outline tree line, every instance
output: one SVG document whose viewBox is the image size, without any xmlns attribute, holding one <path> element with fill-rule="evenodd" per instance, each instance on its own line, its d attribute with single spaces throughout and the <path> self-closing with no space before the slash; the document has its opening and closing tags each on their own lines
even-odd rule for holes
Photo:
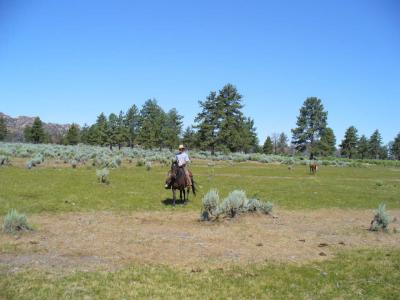
<svg viewBox="0 0 400 300">
<path fill-rule="evenodd" d="M 193 125 L 183 129 L 182 117 L 174 107 L 166 112 L 160 107 L 155 99 L 148 99 L 140 109 L 134 104 L 126 112 L 112 113 L 107 117 L 103 112 L 97 118 L 96 122 L 90 126 L 85 124 L 82 128 L 76 124 L 72 124 L 62 139 L 60 143 L 74 145 L 81 143 L 120 148 L 124 146 L 134 147 L 136 145 L 150 149 L 164 148 L 175 149 L 179 143 L 183 143 L 190 148 L 214 152 L 258 152 L 268 154 L 289 154 L 300 153 L 308 155 L 312 159 L 316 157 L 339 156 L 350 158 L 371 159 L 400 159 L 400 133 L 387 145 L 383 145 L 381 136 L 378 130 L 374 131 L 368 139 L 365 135 L 358 136 L 358 131 L 353 125 L 348 128 L 338 150 L 336 147 L 336 138 L 332 128 L 328 127 L 328 113 L 325 109 L 321 100 L 315 97 L 307 98 L 300 109 L 295 128 L 292 129 L 292 137 L 291 142 L 285 133 L 273 134 L 267 137 L 262 146 L 259 145 L 254 120 L 244 115 L 243 110 L 242 96 L 232 84 L 226 84 L 219 92 L 211 91 L 205 99 L 199 102 L 200 111 L 195 118 Z M 49 135 L 43 129 L 41 119 L 37 117 L 31 126 L 26 127 L 24 131 L 25 141 L 35 143 L 50 143 Z M 7 135 L 7 129 L 4 119 L 0 116 L 0 140 L 4 140 Z"/>
</svg>

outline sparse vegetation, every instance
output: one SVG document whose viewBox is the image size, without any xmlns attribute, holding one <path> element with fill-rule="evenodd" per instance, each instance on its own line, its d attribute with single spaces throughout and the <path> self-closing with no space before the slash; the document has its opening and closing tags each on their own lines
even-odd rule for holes
<svg viewBox="0 0 400 300">
<path fill-rule="evenodd" d="M 214 217 L 214 218 L 218 218 L 219 216 L 224 215 L 231 218 L 235 217 L 238 213 L 255 212 L 262 212 L 267 214 L 272 212 L 273 205 L 269 202 L 264 202 L 259 200 L 255 198 L 248 199 L 245 192 L 242 190 L 235 190 L 229 193 L 229 194 L 221 203 L 220 201 L 218 191 L 215 189 L 211 189 L 202 199 L 202 206 L 201 220 L 209 220 Z"/>
<path fill-rule="evenodd" d="M 10 234 L 15 234 L 16 232 L 30 230 L 32 229 L 30 225 L 28 223 L 27 218 L 24 214 L 18 213 L 16 209 L 11 209 L 4 218 L 3 231 Z"/>
<path fill-rule="evenodd" d="M 386 207 L 384 203 L 381 203 L 375 213 L 373 220 L 371 221 L 370 230 L 373 231 L 377 231 L 382 230 L 386 231 L 391 219 L 389 215 L 386 211 Z"/>
<path fill-rule="evenodd" d="M 106 168 L 102 168 L 104 169 L 96 170 L 96 175 L 100 183 L 108 184 L 109 182 L 108 176 L 109 174 L 109 170 Z"/>
</svg>

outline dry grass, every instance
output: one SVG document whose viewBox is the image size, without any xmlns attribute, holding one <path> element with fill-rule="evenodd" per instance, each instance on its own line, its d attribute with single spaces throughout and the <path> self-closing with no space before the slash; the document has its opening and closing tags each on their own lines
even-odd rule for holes
<svg viewBox="0 0 400 300">
<path fill-rule="evenodd" d="M 137 264 L 166 265 L 183 269 L 210 268 L 214 269 L 229 265 L 241 265 L 269 261 L 302 263 L 330 259 L 340 250 L 383 247 L 400 248 L 400 235 L 393 232 L 393 223 L 390 233 L 382 234 L 367 231 L 372 214 L 371 210 L 322 209 L 311 211 L 294 211 L 280 210 L 276 219 L 270 216 L 254 214 L 216 223 L 208 223 L 198 222 L 198 214 L 190 212 L 139 212 L 124 214 L 105 212 L 32 215 L 30 219 L 38 228 L 34 234 L 23 234 L 18 236 L 0 235 L 0 263 L 12 268 L 32 266 L 49 270 L 93 270 L 99 268 L 109 270 L 114 270 L 133 263 Z M 400 210 L 390 211 L 391 216 L 400 216 Z"/>
</svg>

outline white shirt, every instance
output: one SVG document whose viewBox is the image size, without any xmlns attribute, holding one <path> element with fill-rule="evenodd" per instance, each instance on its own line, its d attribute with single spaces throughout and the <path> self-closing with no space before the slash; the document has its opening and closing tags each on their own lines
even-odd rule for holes
<svg viewBox="0 0 400 300">
<path fill-rule="evenodd" d="M 178 166 L 180 167 L 190 161 L 190 160 L 186 152 L 181 152 L 183 153 L 177 153 L 176 156 L 176 161 L 178 162 Z"/>
</svg>

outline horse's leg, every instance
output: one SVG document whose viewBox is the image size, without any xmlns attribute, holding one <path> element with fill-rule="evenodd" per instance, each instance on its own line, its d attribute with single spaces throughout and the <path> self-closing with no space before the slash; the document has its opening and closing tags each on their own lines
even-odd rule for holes
<svg viewBox="0 0 400 300">
<path fill-rule="evenodd" d="M 173 194 L 173 206 L 175 206 L 176 198 L 176 189 L 173 188 L 172 190 Z"/>
<path fill-rule="evenodd" d="M 187 188 L 187 201 L 189 201 L 190 187 L 189 185 Z"/>
<path fill-rule="evenodd" d="M 182 203 L 182 189 L 180 189 L 180 200 Z"/>
</svg>

